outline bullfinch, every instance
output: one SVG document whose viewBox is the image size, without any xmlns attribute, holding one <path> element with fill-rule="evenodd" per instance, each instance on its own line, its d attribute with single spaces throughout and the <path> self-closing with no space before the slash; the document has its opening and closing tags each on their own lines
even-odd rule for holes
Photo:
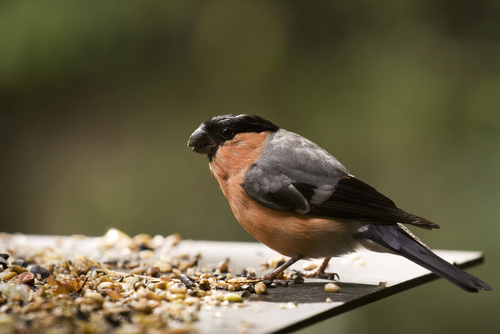
<svg viewBox="0 0 500 334">
<path fill-rule="evenodd" d="M 335 158 L 310 140 L 281 128 L 259 116 L 243 114 L 230 114 L 212 118 L 201 124 L 189 138 L 188 145 L 193 151 L 208 156 L 210 170 L 217 180 L 224 195 L 227 199 L 237 220 L 255 238 L 269 247 L 290 259 L 274 270 L 259 279 L 275 280 L 280 273 L 300 259 L 325 258 L 321 266 L 309 276 L 324 278 L 334 278 L 335 274 L 325 273 L 330 258 L 354 252 L 361 246 L 373 251 L 399 254 L 470 292 L 492 289 L 489 285 L 437 256 L 411 232 L 403 224 L 407 224 L 430 230 L 441 227 L 430 220 L 409 213 L 397 207 L 394 202 L 367 184 L 357 179 Z"/>
</svg>

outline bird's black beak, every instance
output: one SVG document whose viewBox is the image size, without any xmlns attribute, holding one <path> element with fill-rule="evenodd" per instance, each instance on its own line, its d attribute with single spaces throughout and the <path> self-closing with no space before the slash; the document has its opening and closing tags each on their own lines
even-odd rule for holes
<svg viewBox="0 0 500 334">
<path fill-rule="evenodd" d="M 216 149 L 216 145 L 210 137 L 206 130 L 205 130 L 203 125 L 202 125 L 192 133 L 192 134 L 189 138 L 187 145 L 192 148 L 194 152 L 202 154 L 207 155 L 211 153 Z"/>
</svg>

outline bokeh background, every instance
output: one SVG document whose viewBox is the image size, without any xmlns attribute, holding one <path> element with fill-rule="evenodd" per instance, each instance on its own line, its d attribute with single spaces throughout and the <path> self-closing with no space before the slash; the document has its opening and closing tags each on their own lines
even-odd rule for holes
<svg viewBox="0 0 500 334">
<path fill-rule="evenodd" d="M 190 133 L 210 116 L 229 113 L 255 113 L 316 142 L 340 159 L 352 173 L 392 198 L 400 207 L 438 222 L 444 229 L 432 232 L 416 231 L 431 248 L 485 251 L 487 263 L 470 271 L 497 289 L 489 293 L 467 294 L 442 279 L 305 329 L 300 333 L 493 333 L 499 331 L 500 182 L 500 2 L 491 0 L 337 1 L 180 1 L 132 2 L 2 1 L 0 12 L 0 231 L 45 234 L 73 234 L 102 235 L 112 226 L 132 235 L 181 233 L 184 238 L 247 241 L 254 240 L 237 223 L 202 157 L 185 147 Z"/>
</svg>

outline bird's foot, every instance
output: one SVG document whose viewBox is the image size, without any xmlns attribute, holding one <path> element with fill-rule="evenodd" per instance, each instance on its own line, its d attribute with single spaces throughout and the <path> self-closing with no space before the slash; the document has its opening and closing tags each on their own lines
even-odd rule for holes
<svg viewBox="0 0 500 334">
<path fill-rule="evenodd" d="M 326 269 L 330 260 L 330 258 L 325 258 L 325 259 L 322 263 L 316 270 L 309 272 L 303 273 L 298 271 L 298 275 L 309 278 L 319 278 L 323 279 L 336 280 L 334 279 L 340 280 L 339 275 L 336 273 L 331 273 L 325 272 Z"/>
<path fill-rule="evenodd" d="M 273 283 L 280 286 L 288 286 L 289 284 L 302 283 L 303 279 L 300 277 L 293 279 L 287 279 L 283 277 L 283 271 L 301 258 L 303 256 L 294 256 L 285 262 L 278 266 L 278 267 L 267 274 L 261 277 L 253 277 L 250 275 L 246 276 L 247 279 L 258 280 L 263 281 L 266 285 L 270 285 Z"/>
</svg>

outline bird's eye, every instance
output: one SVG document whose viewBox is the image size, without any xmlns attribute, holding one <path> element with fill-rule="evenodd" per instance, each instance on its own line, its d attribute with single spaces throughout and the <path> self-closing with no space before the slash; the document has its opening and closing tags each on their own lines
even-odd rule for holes
<svg viewBox="0 0 500 334">
<path fill-rule="evenodd" d="M 226 139 L 227 139 L 231 137 L 232 137 L 233 133 L 233 131 L 231 129 L 227 128 L 223 128 L 221 131 L 221 136 Z"/>
</svg>

